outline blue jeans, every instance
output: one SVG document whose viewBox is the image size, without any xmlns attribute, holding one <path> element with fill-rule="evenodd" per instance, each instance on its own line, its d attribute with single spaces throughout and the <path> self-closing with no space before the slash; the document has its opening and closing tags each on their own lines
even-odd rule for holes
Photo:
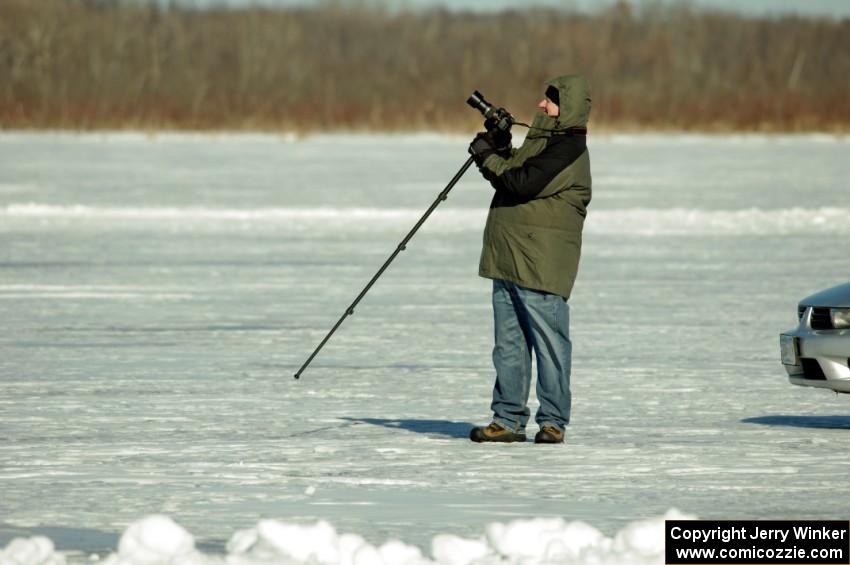
<svg viewBox="0 0 850 565">
<path fill-rule="evenodd" d="M 527 405 L 531 380 L 531 352 L 535 353 L 537 365 L 537 395 L 540 405 L 535 420 L 539 426 L 550 425 L 563 431 L 569 422 L 571 405 L 570 380 L 572 347 L 569 335 L 569 307 L 565 298 L 558 295 L 526 288 L 509 281 L 493 280 L 493 304 L 495 327 L 495 344 L 493 355 L 496 377 L 491 408 L 494 414 L 493 421 L 515 432 L 524 432 L 530 415 Z"/>
</svg>

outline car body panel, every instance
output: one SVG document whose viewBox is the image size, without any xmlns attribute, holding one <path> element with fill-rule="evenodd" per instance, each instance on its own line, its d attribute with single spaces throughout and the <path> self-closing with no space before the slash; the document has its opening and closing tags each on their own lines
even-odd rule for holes
<svg viewBox="0 0 850 565">
<path fill-rule="evenodd" d="M 797 365 L 784 365 L 790 382 L 796 385 L 828 389 L 836 392 L 850 394 L 850 329 L 812 329 L 812 308 L 841 308 L 850 307 L 850 282 L 814 294 L 800 301 L 798 308 L 801 313 L 798 326 L 782 333 L 797 340 Z M 780 343 L 784 340 L 780 336 Z"/>
<path fill-rule="evenodd" d="M 827 307 L 837 308 L 846 307 L 850 307 L 850 282 L 848 282 L 820 291 L 809 296 L 800 301 L 799 306 Z"/>
</svg>

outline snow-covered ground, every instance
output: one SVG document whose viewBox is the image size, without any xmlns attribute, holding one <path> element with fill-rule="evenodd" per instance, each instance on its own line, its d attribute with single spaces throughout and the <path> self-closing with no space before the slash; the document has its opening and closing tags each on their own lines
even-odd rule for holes
<svg viewBox="0 0 850 565">
<path fill-rule="evenodd" d="M 38 554 L 82 562 L 114 552 L 113 562 L 132 562 L 158 550 L 231 557 L 232 563 L 305 558 L 305 547 L 336 547 L 330 558 L 400 561 L 406 555 L 459 564 L 464 556 L 558 561 L 584 544 L 586 556 L 618 563 L 660 562 L 660 518 L 671 508 L 704 518 L 848 518 L 850 454 L 850 397 L 789 385 L 779 361 L 778 333 L 794 324 L 798 298 L 850 278 L 850 184 L 847 168 L 850 139 L 827 136 L 616 135 L 589 139 L 595 184 L 579 277 L 571 302 L 574 410 L 566 446 L 476 445 L 466 439 L 470 426 L 487 422 L 492 381 L 490 284 L 476 275 L 481 232 L 491 190 L 472 168 L 297 382 L 293 374 L 466 158 L 466 138 L 436 136 L 327 136 L 79 134 L 4 132 L 0 141 L 0 548 L 33 562 Z M 26 539 L 47 536 L 63 554 L 52 553 L 47 542 Z"/>
</svg>

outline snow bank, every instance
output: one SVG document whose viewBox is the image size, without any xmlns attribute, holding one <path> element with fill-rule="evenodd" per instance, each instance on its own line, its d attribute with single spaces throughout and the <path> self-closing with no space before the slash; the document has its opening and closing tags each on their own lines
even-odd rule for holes
<svg viewBox="0 0 850 565">
<path fill-rule="evenodd" d="M 424 208 L 347 208 L 313 207 L 237 209 L 231 208 L 174 207 L 95 207 L 83 205 L 62 206 L 33 203 L 18 203 L 0 206 L 0 218 L 25 218 L 42 220 L 130 222 L 147 223 L 177 222 L 198 225 L 213 224 L 225 227 L 230 224 L 265 224 L 291 230 L 319 229 L 325 232 L 360 230 L 376 232 L 409 228 L 422 216 Z M 657 208 L 593 209 L 584 228 L 589 233 L 655 235 L 757 235 L 827 233 L 850 234 L 850 224 L 845 220 L 850 214 L 850 209 L 840 207 L 796 208 L 719 210 L 692 208 Z M 481 231 L 488 211 L 484 208 L 454 208 L 446 207 L 430 218 L 427 225 L 446 232 Z"/>
<path fill-rule="evenodd" d="M 158 565 L 162 564 L 199 565 L 209 562 L 195 548 L 194 537 L 168 517 L 155 515 L 132 524 L 121 537 L 117 554 L 113 554 L 105 561 L 106 565 Z"/>
<path fill-rule="evenodd" d="M 0 551 L 0 565 L 65 565 L 66 561 L 63 555 L 55 551 L 52 541 L 45 537 L 41 536 L 26 538 L 28 539 L 20 538 L 13 539 L 4 550 Z"/>
<path fill-rule="evenodd" d="M 538 565 L 564 563 L 575 565 L 656 565 L 663 562 L 664 542 L 664 519 L 693 519 L 671 508 L 663 517 L 631 523 L 610 539 L 595 528 L 581 521 L 568 522 L 560 518 L 541 518 L 489 524 L 484 535 L 476 539 L 468 539 L 449 534 L 438 535 L 432 539 L 431 558 L 427 557 L 416 547 L 392 539 L 376 548 L 357 534 L 338 533 L 330 523 L 323 521 L 310 525 L 290 524 L 273 520 L 261 520 L 255 527 L 236 532 L 227 544 L 227 556 L 205 556 L 195 549 L 193 536 L 166 516 L 150 516 L 131 525 L 121 537 L 118 552 L 106 557 L 105 565 L 254 565 L 273 564 L 408 565 L 440 564 L 445 565 Z M 0 565 L 64 565 L 65 558 L 56 552 L 51 541 L 41 536 L 28 539 L 15 538 L 0 555 Z"/>
</svg>

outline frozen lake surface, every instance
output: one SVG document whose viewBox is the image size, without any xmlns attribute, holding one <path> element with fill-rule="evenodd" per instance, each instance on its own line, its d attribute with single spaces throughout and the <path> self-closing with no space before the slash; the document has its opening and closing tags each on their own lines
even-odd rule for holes
<svg viewBox="0 0 850 565">
<path fill-rule="evenodd" d="M 594 184 L 578 281 L 571 301 L 574 411 L 565 446 L 477 445 L 466 440 L 470 426 L 488 422 L 492 376 L 490 282 L 476 277 L 481 234 L 491 189 L 472 168 L 297 382 L 291 376 L 465 160 L 466 137 L 330 135 L 326 136 L 77 134 L 0 132 L 0 528 L 0 549 L 13 538 L 45 534 L 73 560 L 114 551 L 126 526 L 150 514 L 166 514 L 194 535 L 201 551 L 221 554 L 232 535 L 267 518 L 305 526 L 322 519 L 377 546 L 394 537 L 432 556 L 432 539 L 440 533 L 478 539 L 491 523 L 538 517 L 585 521 L 607 536 L 673 508 L 704 518 L 848 518 L 850 494 L 850 397 L 789 385 L 779 361 L 778 334 L 796 323 L 796 302 L 809 293 L 850 279 L 850 139 L 827 136 L 622 135 L 589 138 Z"/>
</svg>

